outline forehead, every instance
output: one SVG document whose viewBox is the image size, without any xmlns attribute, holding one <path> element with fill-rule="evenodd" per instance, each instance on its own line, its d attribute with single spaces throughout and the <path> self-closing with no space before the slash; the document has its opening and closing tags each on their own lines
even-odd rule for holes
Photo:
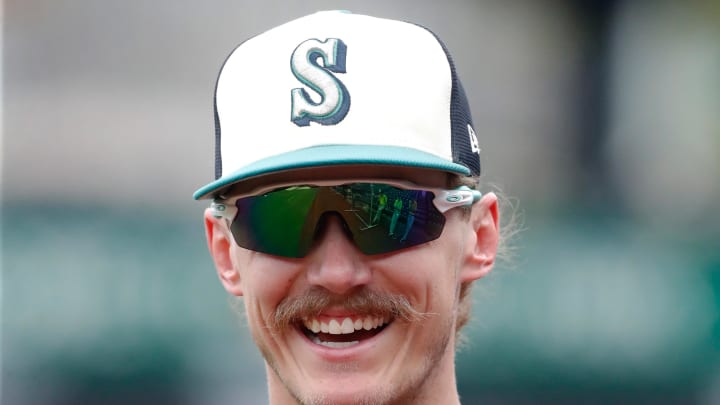
<svg viewBox="0 0 720 405">
<path fill-rule="evenodd" d="M 409 181 L 422 187 L 435 188 L 447 188 L 452 175 L 446 172 L 428 169 L 380 165 L 349 165 L 345 166 L 332 166 L 300 169 L 278 172 L 246 180 L 230 188 L 224 195 L 229 196 L 245 193 L 255 189 L 267 187 L 276 184 L 300 183 L 316 181 L 333 181 L 344 182 L 356 180 L 392 180 Z"/>
</svg>

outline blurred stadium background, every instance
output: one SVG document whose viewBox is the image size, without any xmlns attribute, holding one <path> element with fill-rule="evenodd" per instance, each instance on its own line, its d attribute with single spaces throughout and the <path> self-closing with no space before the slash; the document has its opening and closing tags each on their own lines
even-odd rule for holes
<svg viewBox="0 0 720 405">
<path fill-rule="evenodd" d="M 474 318 L 468 331 L 468 343 L 458 357 L 459 387 L 465 404 L 719 404 L 720 396 L 720 1 L 379 1 L 171 1 L 9 0 L 3 4 L 2 266 L 2 378 L 0 392 L 2 404 L 260 404 L 266 401 L 262 363 L 242 322 L 232 312 L 205 250 L 201 214 L 205 204 L 192 201 L 191 193 L 212 177 L 212 92 L 217 71 L 230 49 L 246 38 L 290 19 L 322 9 L 339 9 L 418 22 L 433 29 L 448 44 L 471 101 L 487 182 L 501 187 L 522 211 L 524 231 L 513 241 L 517 254 L 476 287 Z"/>
</svg>

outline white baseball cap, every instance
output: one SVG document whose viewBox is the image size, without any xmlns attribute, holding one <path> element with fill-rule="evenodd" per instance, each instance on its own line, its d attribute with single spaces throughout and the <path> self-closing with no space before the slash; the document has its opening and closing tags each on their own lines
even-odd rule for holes
<svg viewBox="0 0 720 405">
<path fill-rule="evenodd" d="M 302 168 L 365 164 L 428 168 L 466 176 L 480 175 L 479 149 L 466 96 L 455 71 L 453 62 L 444 45 L 431 31 L 415 24 L 340 11 L 324 11 L 300 18 L 265 32 L 242 43 L 227 58 L 218 77 L 215 93 L 215 180 L 194 192 L 194 199 L 212 198 L 245 181 L 278 172 Z"/>
</svg>

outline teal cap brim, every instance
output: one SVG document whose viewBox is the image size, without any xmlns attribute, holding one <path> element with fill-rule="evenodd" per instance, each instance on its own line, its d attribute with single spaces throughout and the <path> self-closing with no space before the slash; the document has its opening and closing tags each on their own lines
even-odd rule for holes
<svg viewBox="0 0 720 405">
<path fill-rule="evenodd" d="M 251 163 L 210 183 L 199 189 L 193 195 L 194 199 L 199 200 L 213 197 L 226 188 L 247 179 L 275 172 L 303 168 L 358 164 L 385 165 L 434 169 L 467 176 L 472 172 L 466 167 L 429 153 L 410 148 L 397 146 L 359 145 L 322 145 L 297 150 L 277 155 Z"/>
</svg>

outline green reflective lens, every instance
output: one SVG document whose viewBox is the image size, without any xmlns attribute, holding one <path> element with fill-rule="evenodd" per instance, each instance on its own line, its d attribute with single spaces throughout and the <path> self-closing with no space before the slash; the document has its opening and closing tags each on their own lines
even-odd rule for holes
<svg viewBox="0 0 720 405">
<path fill-rule="evenodd" d="M 353 242 L 362 253 L 370 255 L 386 253 L 428 242 L 439 237 L 445 224 L 445 217 L 433 204 L 434 194 L 426 190 L 408 190 L 385 184 L 375 183 L 353 183 L 337 186 L 295 186 L 272 191 L 263 195 L 240 198 L 236 201 L 237 213 L 231 224 L 231 231 L 238 245 L 251 250 L 279 256 L 297 258 L 304 257 L 311 249 L 329 213 L 338 215 L 344 223 Z"/>
</svg>

